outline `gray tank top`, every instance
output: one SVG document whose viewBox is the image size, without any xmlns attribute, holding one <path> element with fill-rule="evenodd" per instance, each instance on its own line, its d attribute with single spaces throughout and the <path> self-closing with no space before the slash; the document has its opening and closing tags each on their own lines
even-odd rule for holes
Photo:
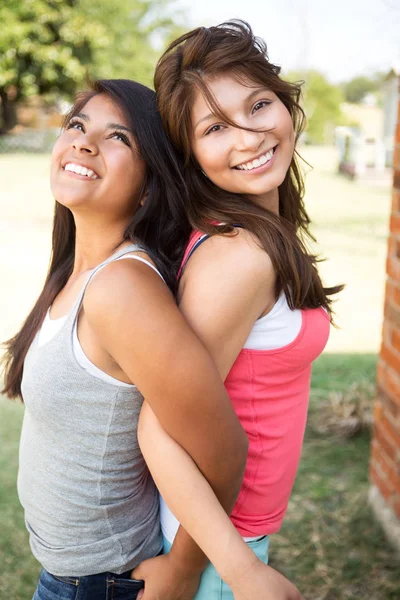
<svg viewBox="0 0 400 600">
<path fill-rule="evenodd" d="M 118 251 L 94 270 L 81 291 L 62 328 L 50 341 L 39 347 L 37 334 L 25 359 L 22 385 L 25 413 L 21 436 L 18 481 L 18 493 L 23 506 L 33 554 L 46 570 L 60 576 L 82 576 L 108 571 L 119 573 L 132 569 L 142 561 L 157 554 L 162 546 L 159 521 L 159 505 L 158 494 L 139 448 L 137 438 L 137 424 L 143 398 L 135 386 L 128 388 L 103 381 L 86 372 L 78 363 L 73 352 L 73 330 L 87 285 L 100 268 L 129 252 L 141 250 L 138 246 L 130 245 Z"/>
</svg>

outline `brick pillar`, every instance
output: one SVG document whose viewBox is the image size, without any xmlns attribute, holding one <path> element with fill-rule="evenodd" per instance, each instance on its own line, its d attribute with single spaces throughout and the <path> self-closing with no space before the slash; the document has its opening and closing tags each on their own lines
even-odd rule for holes
<svg viewBox="0 0 400 600">
<path fill-rule="evenodd" d="M 387 260 L 387 276 L 382 343 L 377 372 L 377 393 L 374 409 L 374 426 L 370 467 L 370 501 L 376 515 L 383 525 L 388 536 L 400 551 L 400 99 L 395 139 L 395 147 L 393 163 L 394 170 L 391 213 Z"/>
</svg>

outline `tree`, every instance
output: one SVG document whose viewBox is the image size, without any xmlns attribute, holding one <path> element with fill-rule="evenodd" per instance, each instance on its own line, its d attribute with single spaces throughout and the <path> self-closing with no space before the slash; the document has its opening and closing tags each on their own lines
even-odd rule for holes
<svg viewBox="0 0 400 600">
<path fill-rule="evenodd" d="M 157 35 L 162 39 L 175 24 L 168 10 L 168 0 L 119 0 L 115 3 L 108 0 L 2 0 L 0 8 L 0 82 L 1 117 L 0 133 L 4 133 L 14 126 L 16 121 L 16 104 L 25 97 L 38 94 L 46 98 L 62 96 L 70 99 L 89 77 L 123 77 L 134 78 L 146 83 L 151 83 L 156 54 L 153 45 L 153 37 Z"/>
<path fill-rule="evenodd" d="M 383 80 L 383 74 L 377 73 L 371 77 L 363 76 L 358 76 L 342 84 L 343 89 L 346 101 L 352 103 L 357 103 L 362 102 L 365 96 L 370 93 L 376 94 L 378 93 Z"/>
<path fill-rule="evenodd" d="M 303 98 L 304 108 L 307 118 L 307 138 L 310 142 L 317 143 L 321 143 L 326 142 L 329 135 L 329 130 L 344 121 L 340 105 L 344 101 L 343 94 L 339 86 L 332 85 L 321 72 L 313 70 L 301 73 L 290 73 L 287 78 L 289 81 L 304 81 L 303 92 Z"/>
<path fill-rule="evenodd" d="M 180 15 L 176 10 L 172 11 L 171 6 L 173 0 L 120 0 L 114 3 L 110 0 L 103 0 L 95 2 L 91 0 L 81 0 L 80 4 L 90 20 L 104 23 L 112 40 L 111 45 L 96 50 L 93 65 L 96 76 L 105 78 L 114 77 L 131 78 L 152 87 L 154 68 L 158 57 L 165 42 L 171 39 L 179 29 L 176 20 Z"/>
</svg>

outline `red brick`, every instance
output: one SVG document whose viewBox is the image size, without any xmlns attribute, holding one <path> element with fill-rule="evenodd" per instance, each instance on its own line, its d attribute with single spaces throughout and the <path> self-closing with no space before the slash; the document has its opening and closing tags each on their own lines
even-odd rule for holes
<svg viewBox="0 0 400 600">
<path fill-rule="evenodd" d="M 391 444 L 398 449 L 400 449 L 400 433 L 399 428 L 395 422 L 393 422 L 393 418 L 391 417 L 383 411 L 383 414 L 379 422 L 379 426 L 384 430 L 386 439 Z"/>
<path fill-rule="evenodd" d="M 390 231 L 395 234 L 400 234 L 400 214 L 397 212 L 392 214 L 390 218 Z M 400 184 L 400 171 L 399 173 L 399 186 Z"/>
<path fill-rule="evenodd" d="M 388 237 L 387 251 L 387 255 L 390 256 L 396 256 L 397 254 L 397 248 L 396 239 L 393 234 Z"/>
<path fill-rule="evenodd" d="M 400 406 L 400 373 L 395 371 L 389 368 L 386 371 L 385 383 L 384 388 L 387 393 L 391 396 L 396 403 Z"/>
<path fill-rule="evenodd" d="M 397 372 L 400 373 L 400 353 L 395 350 L 384 344 L 381 350 L 381 358 L 391 367 Z"/>
<path fill-rule="evenodd" d="M 394 283 L 392 283 L 392 285 L 390 289 L 390 293 L 389 298 L 393 300 L 393 304 L 398 306 L 399 308 L 400 306 L 400 287 L 399 287 Z"/>
<path fill-rule="evenodd" d="M 390 319 L 386 318 L 383 322 L 382 329 L 382 346 L 391 346 L 391 336 L 392 330 L 394 326 Z"/>
<path fill-rule="evenodd" d="M 396 496 L 400 498 L 400 477 L 399 472 L 395 469 L 390 469 L 390 472 L 388 477 L 389 483 L 392 486 Z"/>
<path fill-rule="evenodd" d="M 396 472 L 396 466 L 394 462 L 388 457 L 381 446 L 377 440 L 373 440 L 372 445 L 372 451 L 371 460 L 373 461 L 375 468 L 379 467 L 379 469 L 384 475 L 388 480 L 393 479 Z"/>
<path fill-rule="evenodd" d="M 400 191 L 393 189 L 392 194 L 392 212 L 397 213 L 395 212 L 400 212 Z"/>
<path fill-rule="evenodd" d="M 393 323 L 400 326 L 400 306 L 399 306 L 390 302 L 386 301 L 384 307 L 384 317 Z M 382 346 L 386 345 L 383 342 Z"/>
<path fill-rule="evenodd" d="M 400 113 L 399 116 L 396 128 L 395 138 L 396 142 L 399 142 L 400 140 Z"/>
<path fill-rule="evenodd" d="M 398 171 L 400 171 L 400 144 L 398 143 L 397 143 L 394 149 L 393 158 L 393 167 Z M 397 142 L 399 142 L 399 139 L 397 139 Z"/>
<path fill-rule="evenodd" d="M 390 300 L 393 298 L 394 290 L 395 285 L 394 282 L 388 279 L 387 278 L 385 285 L 385 299 Z"/>
<path fill-rule="evenodd" d="M 378 441 L 380 445 L 391 460 L 395 461 L 396 457 L 396 446 L 392 438 L 387 437 L 385 429 L 382 425 L 381 421 L 379 421 L 374 423 L 374 438 Z"/>
<path fill-rule="evenodd" d="M 383 413 L 382 403 L 378 401 L 375 401 L 373 409 L 373 417 L 375 422 L 379 421 L 382 417 Z"/>
<path fill-rule="evenodd" d="M 377 384 L 383 386 L 385 385 L 386 371 L 386 365 L 383 360 L 379 360 L 377 367 L 377 371 L 376 376 Z"/>
<path fill-rule="evenodd" d="M 400 352 L 400 328 L 394 325 L 392 325 L 390 332 L 390 341 L 393 348 Z M 399 395 L 400 393 L 400 384 L 399 386 Z"/>
<path fill-rule="evenodd" d="M 397 517 L 400 519 L 400 499 L 397 499 L 395 498 L 392 504 L 392 507 Z"/>
<path fill-rule="evenodd" d="M 390 222 L 390 232 L 388 240 L 386 269 L 388 275 L 385 292 L 384 321 L 382 335 L 382 344 L 377 371 L 377 387 L 374 411 L 373 440 L 371 446 L 370 478 L 376 484 L 389 507 L 393 509 L 400 520 L 400 103 L 399 101 L 395 144 L 393 156 L 393 172 L 392 211 Z"/>
<path fill-rule="evenodd" d="M 374 418 L 381 418 L 382 414 L 387 411 L 393 420 L 397 422 L 400 418 L 400 407 L 397 401 L 392 398 L 389 394 L 385 392 L 383 388 L 378 387 L 377 392 L 377 398 L 381 407 L 381 411 L 374 414 Z M 379 403 L 376 401 L 375 406 Z"/>
<path fill-rule="evenodd" d="M 383 479 L 373 464 L 371 464 L 369 474 L 370 472 L 370 478 L 372 482 L 376 485 L 387 502 L 390 506 L 390 502 L 393 495 L 393 489 L 391 484 Z"/>
<path fill-rule="evenodd" d="M 392 255 L 388 255 L 386 263 L 386 267 L 387 273 L 389 277 L 390 278 L 396 281 L 400 281 L 400 259 L 399 259 Z M 399 218 L 399 227 L 400 225 L 400 216 Z"/>
</svg>

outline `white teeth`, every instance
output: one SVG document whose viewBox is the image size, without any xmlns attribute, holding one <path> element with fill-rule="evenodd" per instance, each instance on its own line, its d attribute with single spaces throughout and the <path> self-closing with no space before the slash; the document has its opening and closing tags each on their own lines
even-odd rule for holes
<svg viewBox="0 0 400 600">
<path fill-rule="evenodd" d="M 258 158 L 253 160 L 253 161 L 239 165 L 238 164 L 236 168 L 240 170 L 246 170 L 246 171 L 254 169 L 259 167 L 267 163 L 272 157 L 274 153 L 274 149 L 272 149 L 266 153 Z"/>
<path fill-rule="evenodd" d="M 97 179 L 98 177 L 93 170 L 87 168 L 73 163 L 67 163 L 64 168 L 65 171 L 68 171 L 83 175 L 89 178 L 93 179 Z"/>
</svg>

